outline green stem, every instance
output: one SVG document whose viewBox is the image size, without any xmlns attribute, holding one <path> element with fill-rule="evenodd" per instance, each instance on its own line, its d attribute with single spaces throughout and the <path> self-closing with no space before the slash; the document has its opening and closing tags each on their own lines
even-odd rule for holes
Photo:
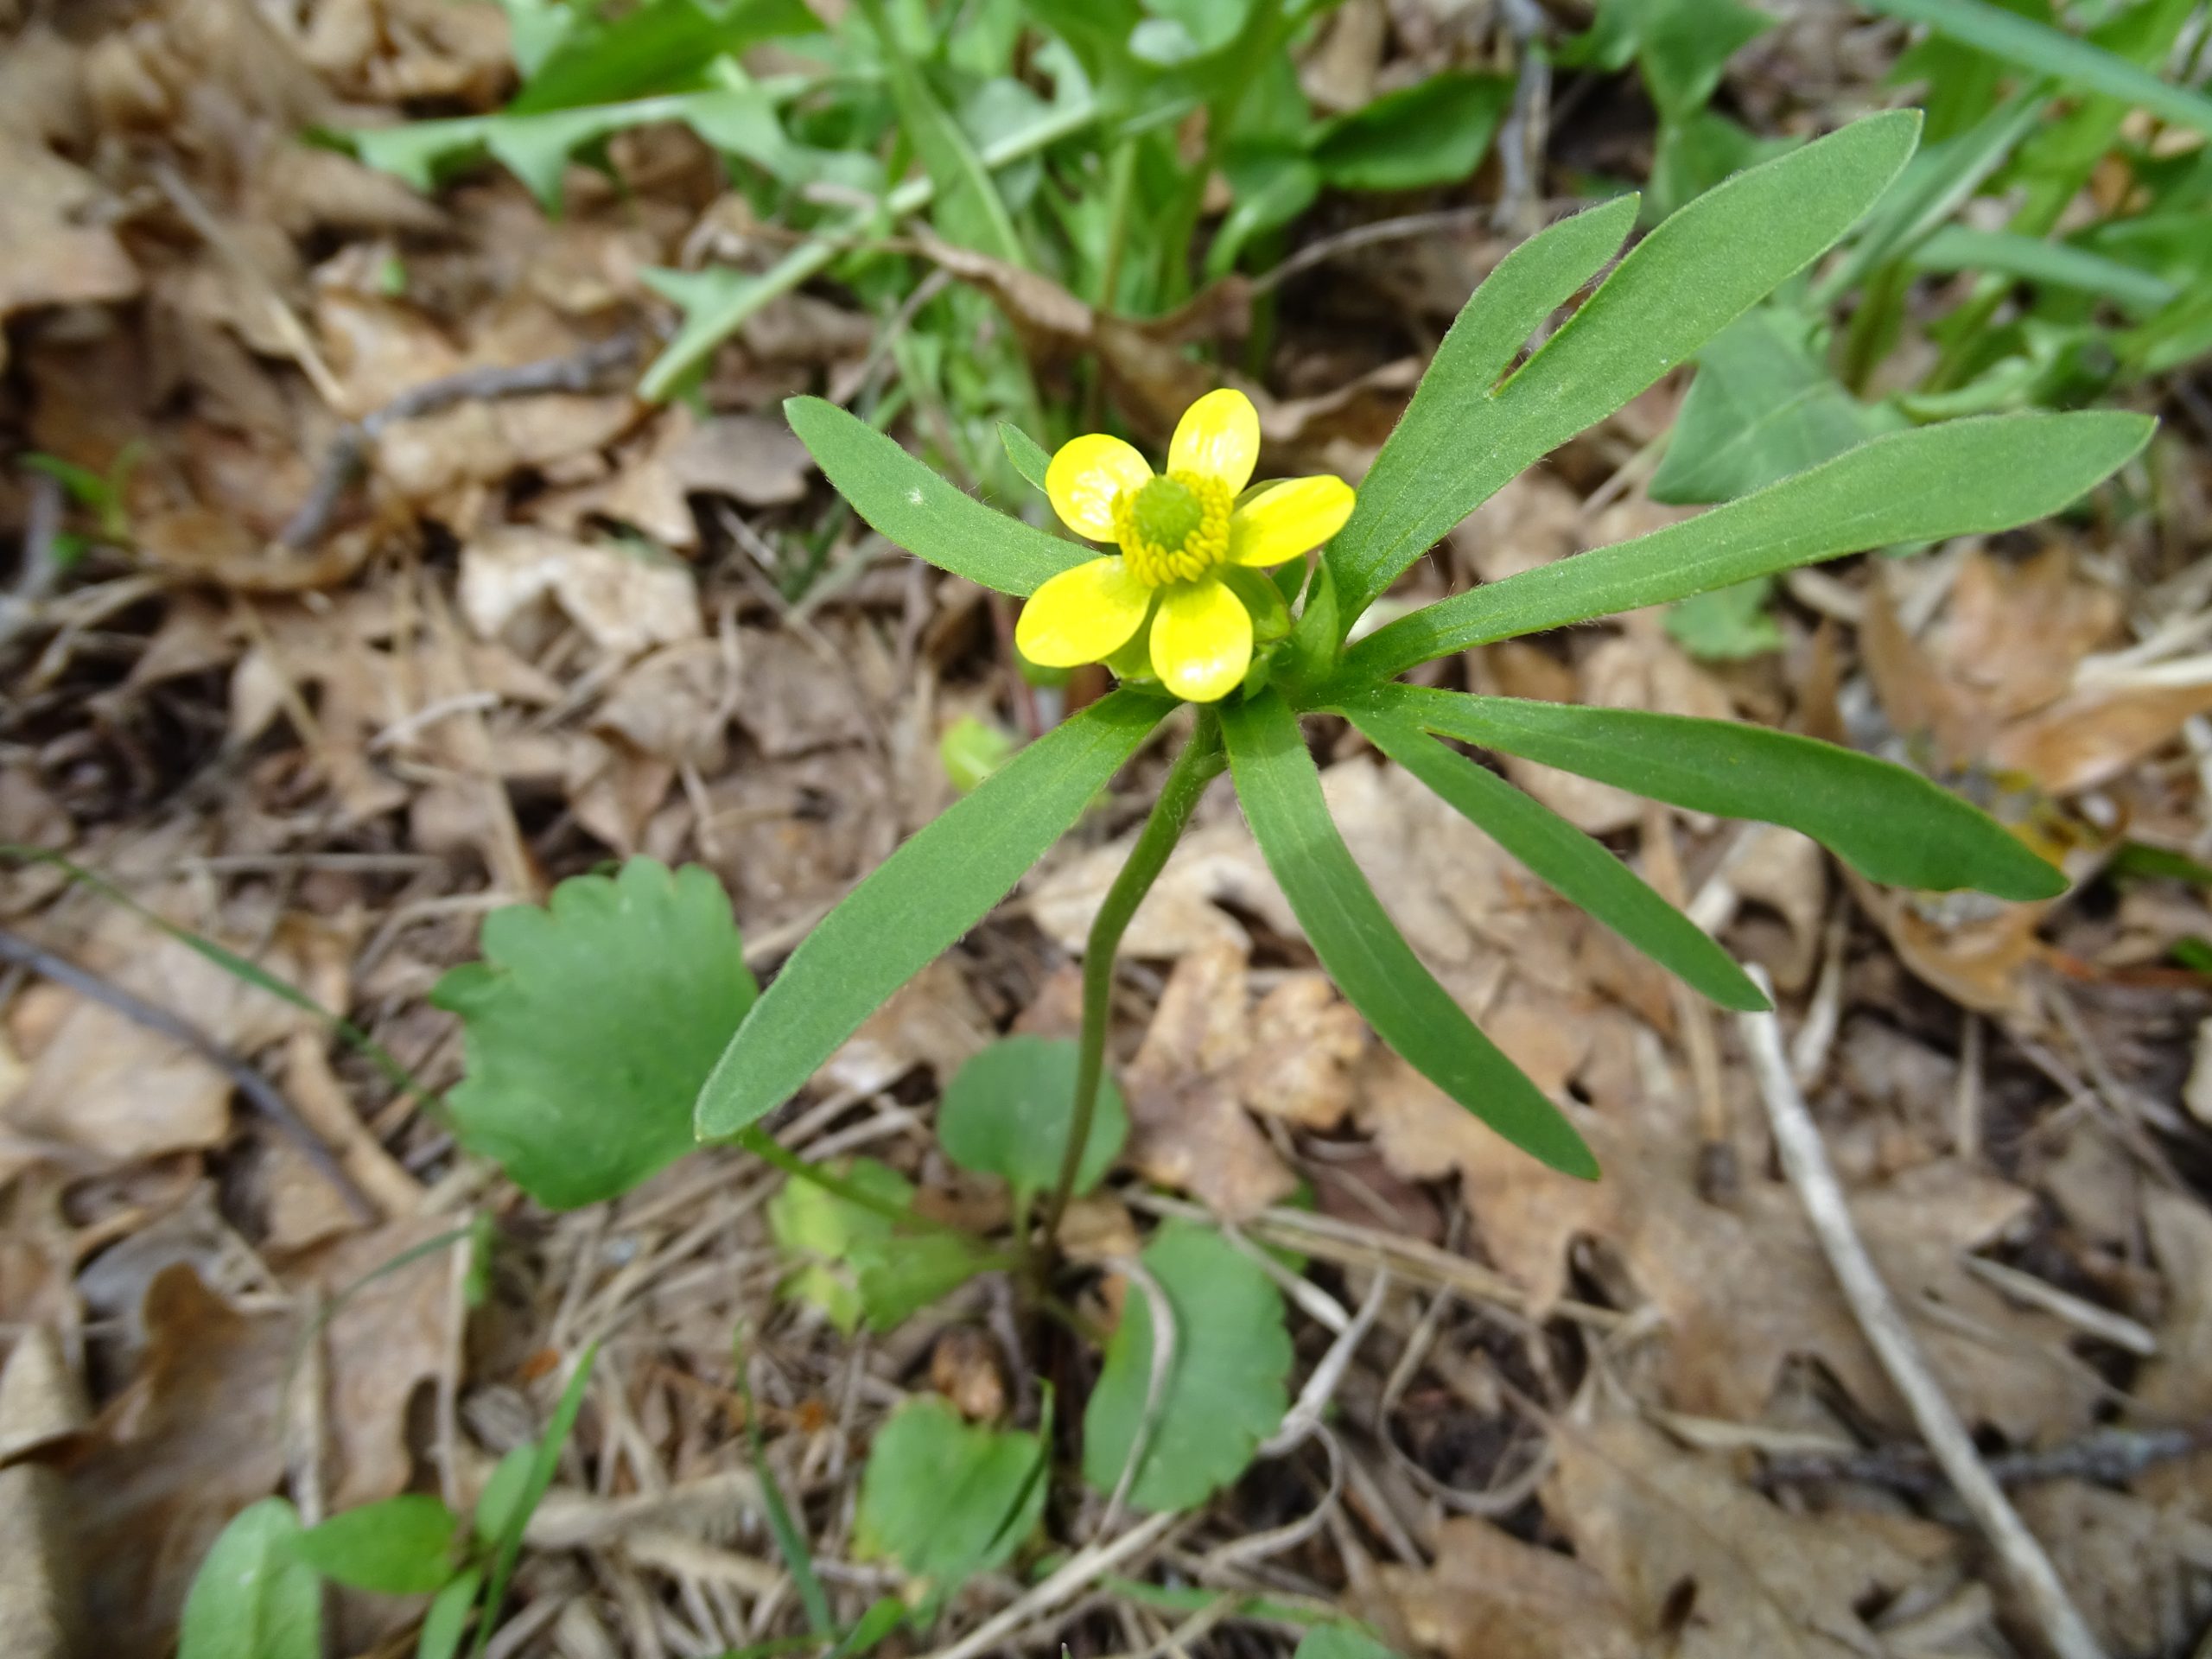
<svg viewBox="0 0 2212 1659">
<path fill-rule="evenodd" d="M 1120 312 L 1119 296 L 1120 281 L 1127 251 L 1139 144 L 1135 137 L 1125 137 L 1119 141 L 1110 159 L 1108 183 L 1109 224 L 1108 238 L 1102 261 L 1102 272 L 1096 302 L 1101 311 L 1110 314 Z"/>
<path fill-rule="evenodd" d="M 795 1154 L 773 1140 L 765 1130 L 756 1126 L 740 1132 L 735 1144 L 792 1178 L 807 1181 L 839 1199 L 899 1224 L 932 1231 L 965 1234 L 965 1229 L 920 1214 L 830 1172 Z"/>
<path fill-rule="evenodd" d="M 1116 950 L 1131 919 L 1166 862 L 1207 785 L 1225 766 L 1218 720 L 1211 709 L 1201 709 L 1192 736 L 1171 768 L 1155 804 L 1128 858 L 1104 899 L 1088 937 L 1084 962 L 1083 1021 L 1073 1116 L 1056 1184 L 1045 1213 L 1043 1230 L 1047 1257 L 1057 1237 L 1089 1138 L 1103 1071 Z"/>
</svg>

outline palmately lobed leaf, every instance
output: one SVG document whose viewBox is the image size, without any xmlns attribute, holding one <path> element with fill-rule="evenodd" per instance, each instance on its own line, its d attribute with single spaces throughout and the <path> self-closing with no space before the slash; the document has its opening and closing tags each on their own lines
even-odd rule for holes
<svg viewBox="0 0 2212 1659">
<path fill-rule="evenodd" d="M 693 1147 L 692 1104 L 722 1049 L 753 1001 L 756 990 L 726 893 L 709 871 L 692 866 L 674 874 L 652 859 L 632 859 L 613 879 L 589 874 L 560 883 L 545 908 L 521 905 L 493 912 L 482 928 L 482 961 L 451 970 L 432 992 L 432 1002 L 463 1019 L 467 1074 L 447 1098 L 459 1138 L 468 1149 L 497 1160 L 516 1183 L 548 1207 L 569 1208 L 619 1195 Z"/>
<path fill-rule="evenodd" d="M 902 1405 L 876 1435 L 861 1481 L 855 1533 L 856 1552 L 864 1559 L 888 1557 L 938 1595 L 951 1593 L 975 1573 L 1001 1565 L 1012 1556 L 1041 1519 L 1047 1491 L 1043 1446 L 1038 1434 L 967 1423 L 948 1400 L 927 1394 Z"/>
</svg>

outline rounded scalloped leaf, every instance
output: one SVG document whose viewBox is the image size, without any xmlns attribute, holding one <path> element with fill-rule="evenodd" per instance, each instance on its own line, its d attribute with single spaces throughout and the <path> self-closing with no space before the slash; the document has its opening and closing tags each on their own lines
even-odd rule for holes
<svg viewBox="0 0 2212 1659">
<path fill-rule="evenodd" d="M 638 857 L 613 876 L 574 877 L 555 887 L 547 906 L 516 906 L 492 913 L 481 931 L 482 961 L 450 970 L 432 991 L 433 1004 L 461 1016 L 465 1028 L 466 1078 L 446 1096 L 459 1139 L 471 1151 L 497 1160 L 517 1184 L 549 1208 L 571 1208 L 623 1193 L 694 1147 L 692 1113 L 698 1091 L 758 993 L 725 893 L 712 874 L 695 865 L 673 873 L 655 861 Z"/>
<path fill-rule="evenodd" d="M 950 1594 L 973 1574 L 1004 1564 L 1035 1529 L 1042 1516 L 1048 1483 L 1041 1465 L 1044 1452 L 1038 1435 L 966 1422 L 950 1402 L 925 1395 L 902 1405 L 876 1436 L 863 1477 L 855 1524 L 855 1542 L 861 1555 L 888 1557 L 939 1595 Z"/>
<path fill-rule="evenodd" d="M 990 1044 L 964 1063 L 944 1091 L 938 1121 L 939 1141 L 948 1158 L 971 1173 L 998 1175 L 1018 1192 L 1046 1192 L 1055 1184 L 1072 1122 L 1074 1087 L 1080 1060 L 1077 1043 L 1021 1034 Z M 1072 1192 L 1080 1196 L 1095 1187 L 1110 1167 L 1128 1137 L 1128 1118 L 1121 1093 L 1109 1077 L 1101 1077 L 1099 1096 Z"/>
<path fill-rule="evenodd" d="M 1243 1474 L 1262 1441 L 1280 1426 L 1287 1406 L 1287 1382 L 1294 1357 L 1281 1294 L 1262 1268 L 1217 1232 L 1183 1222 L 1169 1222 L 1139 1258 L 1172 1309 L 1175 1328 L 1167 1378 L 1128 1496 L 1135 1506 L 1153 1511 L 1188 1510 Z M 1084 1419 L 1084 1476 L 1094 1491 L 1114 1491 L 1146 1421 L 1153 1367 L 1154 1333 L 1149 1296 L 1133 1283 Z"/>
</svg>

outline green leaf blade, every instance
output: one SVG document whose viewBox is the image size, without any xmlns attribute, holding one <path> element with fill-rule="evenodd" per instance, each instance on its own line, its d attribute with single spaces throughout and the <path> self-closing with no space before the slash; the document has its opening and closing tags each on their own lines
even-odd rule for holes
<svg viewBox="0 0 2212 1659">
<path fill-rule="evenodd" d="M 1392 688 L 1367 705 L 1353 704 L 1344 711 L 1377 747 L 1491 837 L 1553 889 L 1663 968 L 1721 1007 L 1738 1011 L 1765 1012 L 1771 1003 L 1740 968 L 1706 932 L 1650 888 L 1606 848 L 1509 782 L 1427 735 L 1402 713 L 1403 696 Z"/>
<path fill-rule="evenodd" d="M 652 859 L 632 859 L 613 879 L 588 874 L 560 883 L 544 908 L 518 905 L 493 913 L 483 926 L 483 961 L 451 970 L 432 991 L 433 1004 L 463 1018 L 467 1075 L 446 1097 L 462 1144 L 498 1161 L 516 1183 L 550 1208 L 570 1208 L 622 1193 L 694 1147 L 690 1109 L 724 1046 L 753 1002 L 756 989 L 725 893 L 711 873 L 696 865 L 674 874 Z"/>
<path fill-rule="evenodd" d="M 785 404 L 790 424 L 834 486 L 872 527 L 900 546 L 938 566 L 998 591 L 1026 597 L 1051 577 L 1101 556 L 1095 550 L 1062 540 L 992 509 L 962 492 L 893 441 L 833 404 L 814 397 L 795 397 Z"/>
<path fill-rule="evenodd" d="M 1138 1258 L 1167 1303 L 1175 1326 L 1165 1388 L 1150 1412 L 1155 1337 L 1149 1296 L 1132 1284 L 1084 1419 L 1083 1478 L 1097 1492 L 1114 1493 L 1134 1454 L 1137 1460 L 1128 1497 L 1136 1508 L 1154 1511 L 1189 1510 L 1243 1474 L 1261 1443 L 1280 1426 L 1287 1406 L 1287 1381 L 1294 1357 L 1281 1294 L 1258 1265 L 1211 1230 L 1178 1220 L 1165 1224 Z"/>
<path fill-rule="evenodd" d="M 933 1593 L 949 1594 L 976 1573 L 1002 1565 L 1035 1529 L 1042 1516 L 1048 1483 L 1043 1477 L 1044 1446 L 1037 1434 L 968 1424 L 950 1402 L 934 1395 L 913 1398 L 894 1413 L 875 1438 L 863 1475 L 855 1522 L 855 1543 L 862 1558 L 889 1557 L 913 1578 L 928 1580 Z"/>
<path fill-rule="evenodd" d="M 2148 417 L 2113 410 L 1983 416 L 1873 438 L 1827 462 L 1654 533 L 1546 565 L 1440 601 L 1379 630 L 1349 652 L 1336 683 L 1372 682 L 1459 650 L 1689 596 L 1868 548 L 2009 529 L 2056 512 L 2116 470 L 2145 445 L 2155 425 Z"/>
<path fill-rule="evenodd" d="M 1398 702 L 1425 729 L 1571 772 L 1693 810 L 1770 823 L 1802 831 L 1873 880 L 1931 892 L 1972 888 L 2012 900 L 2047 899 L 2066 890 L 2066 878 L 1992 818 L 1915 772 L 1832 744 L 1749 725 L 1637 711 L 1580 707 L 1408 688 Z"/>
<path fill-rule="evenodd" d="M 1279 696 L 1271 692 L 1223 708 L 1222 717 L 1237 794 L 1262 851 L 1324 966 L 1351 1002 L 1395 1051 L 1510 1141 L 1556 1169 L 1588 1179 L 1599 1174 L 1596 1160 L 1566 1117 L 1478 1028 L 1420 961 L 1389 918 L 1334 827 L 1295 716 Z"/>
<path fill-rule="evenodd" d="M 302 1530 L 291 1503 L 273 1497 L 247 1506 L 219 1535 L 195 1573 L 181 1612 L 180 1659 L 322 1659 L 321 1591 L 315 1569 L 296 1556 L 293 1548 Z"/>
<path fill-rule="evenodd" d="M 1681 209 L 1638 245 L 1557 333 L 1497 391 L 1455 368 L 1437 387 L 1424 455 L 1404 458 L 1412 474 L 1389 513 L 1356 514 L 1330 552 L 1348 616 L 1357 616 L 1447 530 L 1526 467 L 1642 392 L 1841 237 L 1881 195 L 1910 156 L 1919 127 L 1916 113 L 1897 111 L 1864 118 L 1811 144 L 1741 173 Z M 1376 464 L 1379 471 L 1400 441 L 1396 434 Z M 1400 433 L 1413 428 L 1419 392 Z"/>
<path fill-rule="evenodd" d="M 323 1576 L 359 1589 L 394 1595 L 429 1593 L 441 1588 L 456 1571 L 451 1552 L 460 1521 L 439 1499 L 423 1494 L 408 1494 L 341 1512 L 292 1540 L 293 1552 Z"/>
<path fill-rule="evenodd" d="M 795 1093 L 845 1039 L 893 991 L 967 931 L 1006 894 L 1135 752 L 1170 706 L 1160 699 L 1122 690 L 1090 706 L 1029 747 L 901 846 L 804 940 L 736 1033 L 698 1095 L 695 1125 L 700 1139 L 724 1138 L 745 1128 Z"/>
<path fill-rule="evenodd" d="M 943 1090 L 938 1124 L 940 1143 L 948 1159 L 972 1173 L 997 1175 L 1019 1194 L 1049 1191 L 1058 1176 L 1063 1149 L 1071 1131 L 1080 1049 L 1075 1042 L 1019 1034 L 987 1046 L 967 1061 Z M 1101 1077 L 1097 1101 L 1072 1191 L 1078 1197 L 1096 1185 L 1111 1166 L 1127 1138 L 1129 1119 L 1120 1091 L 1110 1077 Z"/>
</svg>

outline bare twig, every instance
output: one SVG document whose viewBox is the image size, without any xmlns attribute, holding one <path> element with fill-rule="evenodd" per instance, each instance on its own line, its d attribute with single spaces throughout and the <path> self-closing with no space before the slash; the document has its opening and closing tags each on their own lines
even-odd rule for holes
<svg viewBox="0 0 2212 1659">
<path fill-rule="evenodd" d="M 1518 66 L 1511 104 L 1497 137 L 1503 181 L 1494 221 L 1498 228 L 1523 236 L 1534 233 L 1537 177 L 1541 171 L 1549 117 L 1551 81 L 1549 60 L 1541 45 L 1548 18 L 1535 0 L 1501 0 L 1499 11 L 1516 44 Z"/>
<path fill-rule="evenodd" d="M 558 392 L 582 393 L 591 390 L 602 374 L 632 361 L 640 344 L 638 335 L 625 331 L 570 355 L 519 365 L 475 367 L 410 388 L 379 409 L 342 429 L 331 443 L 309 496 L 279 534 L 279 545 L 291 551 L 304 551 L 322 539 L 347 491 L 362 473 L 370 448 L 391 426 L 466 402 L 495 400 Z"/>
<path fill-rule="evenodd" d="M 2102 1649 L 2071 1600 L 2048 1556 L 2011 1505 L 1931 1372 L 1918 1344 L 1861 1242 L 1819 1132 L 1791 1074 L 1777 1018 L 1771 1013 L 1740 1015 L 1740 1028 L 1786 1173 L 1855 1318 L 1890 1379 L 1904 1398 L 1936 1461 L 1999 1559 L 2052 1652 L 2063 1659 L 2102 1659 Z"/>
<path fill-rule="evenodd" d="M 56 549 L 66 504 L 61 482 L 48 474 L 32 472 L 27 480 L 27 502 L 17 575 L 10 591 L 0 595 L 0 649 L 35 625 L 46 601 L 60 576 L 61 563 Z"/>
<path fill-rule="evenodd" d="M 1001 1649 L 1014 1634 L 1033 1621 L 1056 1612 L 1098 1580 L 1120 1568 L 1123 1563 L 1158 1544 L 1178 1522 L 1189 1519 L 1171 1510 L 1149 1516 L 1110 1542 L 1088 1547 L 1071 1557 L 1048 1579 L 953 1644 L 928 1656 L 926 1659 L 978 1659 L 978 1656 Z"/>
<path fill-rule="evenodd" d="M 2130 1480 L 2156 1464 L 2189 1456 L 2212 1445 L 2212 1421 L 2185 1428 L 2099 1430 L 2073 1442 L 2045 1450 L 2005 1453 L 1986 1459 L 1987 1472 L 2002 1486 L 2016 1486 L 2068 1478 L 2108 1484 Z M 1793 1452 L 1769 1455 L 1764 1461 L 1762 1477 L 1769 1485 L 1852 1481 L 1879 1484 L 1916 1496 L 1934 1496 L 1950 1489 L 1947 1475 L 1924 1447 L 1904 1446 L 1843 1452 Z"/>
<path fill-rule="evenodd" d="M 232 1053 L 198 1027 L 8 930 L 0 929 L 0 958 L 20 965 L 188 1048 L 227 1075 L 251 1105 L 296 1144 L 314 1167 L 336 1189 L 350 1210 L 362 1221 L 374 1224 L 381 1215 L 330 1149 L 311 1130 L 283 1093 L 253 1066 Z"/>
</svg>

